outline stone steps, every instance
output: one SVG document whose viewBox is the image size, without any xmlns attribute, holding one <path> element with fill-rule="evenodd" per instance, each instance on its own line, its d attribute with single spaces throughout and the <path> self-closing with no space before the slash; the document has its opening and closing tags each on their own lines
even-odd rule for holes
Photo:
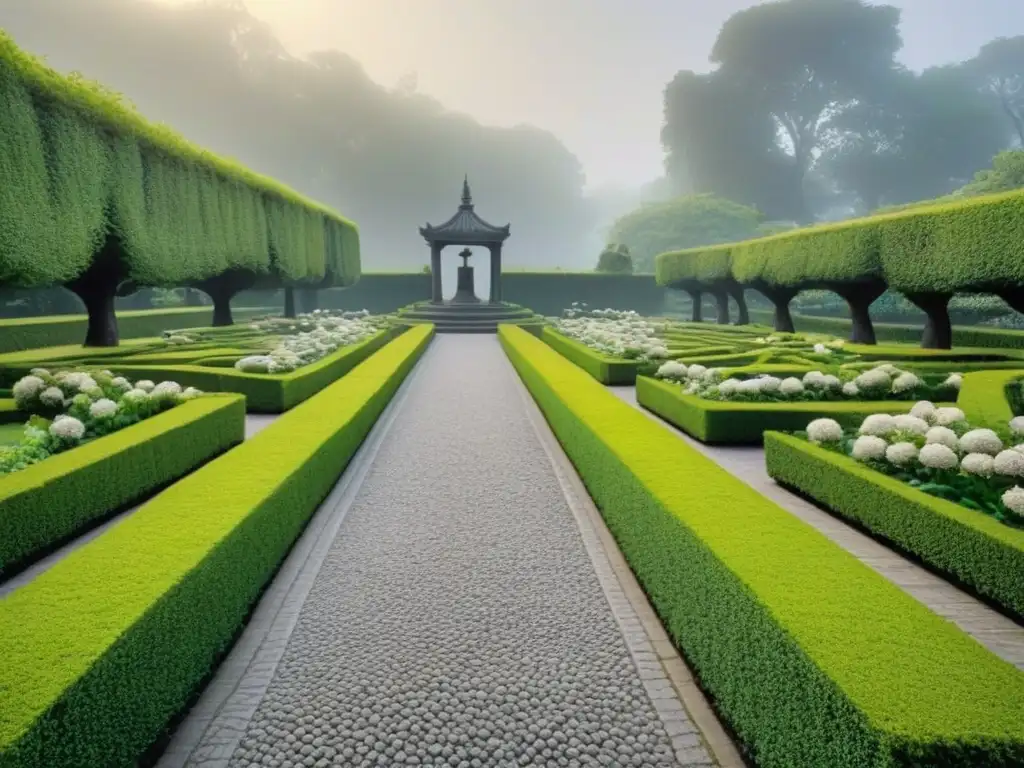
<svg viewBox="0 0 1024 768">
<path fill-rule="evenodd" d="M 528 309 L 500 304 L 468 304 L 448 303 L 440 305 L 422 303 L 400 312 L 399 321 L 406 324 L 433 323 L 438 333 L 496 333 L 499 324 L 536 325 L 542 320 Z"/>
</svg>

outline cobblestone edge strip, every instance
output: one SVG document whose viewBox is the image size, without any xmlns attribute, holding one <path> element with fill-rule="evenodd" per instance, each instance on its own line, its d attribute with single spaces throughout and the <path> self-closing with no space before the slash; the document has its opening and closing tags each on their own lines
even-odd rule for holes
<svg viewBox="0 0 1024 768">
<path fill-rule="evenodd" d="M 285 650 L 307 596 L 343 522 L 382 444 L 398 415 L 415 380 L 422 370 L 428 347 L 398 389 L 328 496 L 313 517 L 260 601 L 248 625 L 195 704 L 178 727 L 156 768 L 179 768 L 198 763 L 207 768 L 226 768 L 271 681 Z"/>
<path fill-rule="evenodd" d="M 687 765 L 698 763 L 707 754 L 719 768 L 746 768 L 742 757 L 662 625 L 580 478 L 529 392 L 508 360 L 531 424 L 550 462 L 580 531 L 586 550 L 645 687 L 667 731 L 679 762 Z"/>
</svg>

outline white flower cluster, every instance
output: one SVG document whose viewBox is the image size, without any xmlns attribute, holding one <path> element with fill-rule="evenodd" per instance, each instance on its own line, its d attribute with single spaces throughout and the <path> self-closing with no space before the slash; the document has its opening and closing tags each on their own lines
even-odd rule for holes
<svg viewBox="0 0 1024 768">
<path fill-rule="evenodd" d="M 665 359 L 669 354 L 666 342 L 658 337 L 658 326 L 632 311 L 602 310 L 585 311 L 579 308 L 570 308 L 563 313 L 563 317 L 553 320 L 554 327 L 561 334 L 574 339 L 599 352 L 611 356 L 650 360 Z"/>
<path fill-rule="evenodd" d="M 954 472 L 985 479 L 997 477 L 1014 480 L 1024 477 L 1024 442 L 1008 448 L 994 430 L 983 428 L 971 428 L 963 411 L 954 407 L 936 407 L 932 402 L 920 401 L 912 409 L 908 415 L 872 414 L 865 418 L 857 431 L 858 435 L 849 447 L 850 456 L 860 461 L 886 462 L 899 468 L 919 467 L 944 472 Z M 842 427 L 832 419 L 816 419 L 807 426 L 808 441 L 818 444 L 839 444 L 844 436 Z M 1024 490 L 1016 486 L 1003 494 L 1003 501 L 1007 508 L 1019 514 L 1024 514 Z M 1018 439 L 1024 438 L 1024 417 L 1017 417 L 1008 424 L 1010 433 Z"/>
<path fill-rule="evenodd" d="M 235 369 L 249 373 L 286 373 L 316 361 L 344 347 L 359 343 L 383 328 L 387 321 L 387 317 L 370 315 L 367 311 L 333 314 L 326 311 L 319 310 L 305 315 L 301 315 L 292 321 L 276 317 L 252 325 L 256 330 L 284 332 L 275 348 L 267 354 L 243 357 L 235 363 Z"/>
</svg>

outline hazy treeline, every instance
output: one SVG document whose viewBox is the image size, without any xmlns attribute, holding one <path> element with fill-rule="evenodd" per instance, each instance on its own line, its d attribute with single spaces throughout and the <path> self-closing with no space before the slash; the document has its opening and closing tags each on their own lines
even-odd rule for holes
<svg viewBox="0 0 1024 768">
<path fill-rule="evenodd" d="M 148 118 L 167 123 L 193 141 L 237 160 L 341 211 L 361 226 L 365 269 L 418 268 L 428 261 L 429 252 L 416 229 L 428 220 L 436 224 L 456 211 L 464 171 L 469 173 L 479 211 L 497 224 L 513 223 L 508 262 L 522 266 L 558 263 L 588 266 L 594 256 L 581 251 L 581 243 L 596 224 L 583 199 L 583 171 L 576 157 L 551 134 L 533 127 L 487 128 L 406 87 L 387 88 L 372 81 L 354 59 L 336 50 L 299 59 L 287 54 L 272 32 L 237 2 L 200 3 L 173 8 L 144 0 L 6 0 L 0 3 L 0 25 L 22 46 L 62 71 L 76 70 L 125 94 Z"/>
<path fill-rule="evenodd" d="M 666 88 L 663 143 L 667 153 L 667 170 L 677 192 L 711 193 L 755 207 L 768 218 L 801 222 L 866 213 L 876 208 L 945 195 L 970 181 L 999 151 L 1024 144 L 1024 37 L 997 39 L 984 46 L 972 60 L 913 73 L 894 58 L 902 46 L 899 9 L 852 0 L 788 0 L 758 5 L 733 15 L 722 27 L 709 58 L 716 68 L 707 74 L 681 70 Z"/>
</svg>

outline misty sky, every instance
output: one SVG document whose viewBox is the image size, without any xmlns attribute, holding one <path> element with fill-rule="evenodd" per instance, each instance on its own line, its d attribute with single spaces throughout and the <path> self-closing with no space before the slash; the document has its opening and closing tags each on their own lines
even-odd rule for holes
<svg viewBox="0 0 1024 768">
<path fill-rule="evenodd" d="M 404 75 L 416 73 L 420 90 L 486 123 L 501 125 L 530 123 L 555 132 L 582 161 L 591 187 L 639 185 L 662 174 L 662 154 L 659 137 L 662 115 L 662 89 L 679 69 L 709 70 L 707 57 L 721 23 L 735 11 L 756 4 L 750 0 L 244 0 L 254 14 L 269 22 L 294 55 L 328 47 L 343 50 L 362 62 L 371 78 L 392 86 Z M 914 69 L 969 58 L 992 37 L 1024 34 L 1024 0 L 888 0 L 903 10 L 903 62 Z"/>
</svg>

